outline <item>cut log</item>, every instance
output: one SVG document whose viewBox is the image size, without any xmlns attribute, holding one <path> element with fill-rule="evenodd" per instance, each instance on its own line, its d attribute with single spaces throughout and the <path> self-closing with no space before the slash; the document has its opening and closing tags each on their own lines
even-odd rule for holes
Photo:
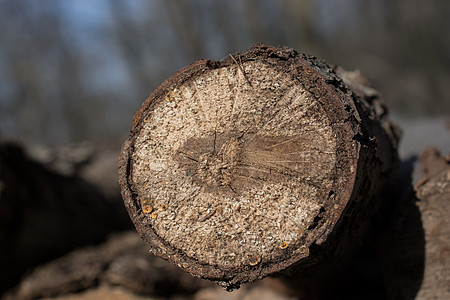
<svg viewBox="0 0 450 300">
<path fill-rule="evenodd" d="M 286 48 L 275 48 L 259 45 L 241 54 L 231 55 L 220 62 L 201 60 L 179 71 L 157 88 L 143 104 L 134 117 L 131 136 L 124 144 L 119 160 L 119 179 L 126 208 L 138 231 L 154 253 L 168 260 L 196 276 L 213 280 L 230 289 L 293 266 L 311 266 L 323 255 L 333 255 L 364 236 L 367 221 L 378 205 L 376 196 L 397 167 L 398 131 L 387 118 L 387 113 L 377 92 L 368 87 L 359 72 L 346 72 L 339 68 L 331 67 L 321 60 Z"/>
</svg>

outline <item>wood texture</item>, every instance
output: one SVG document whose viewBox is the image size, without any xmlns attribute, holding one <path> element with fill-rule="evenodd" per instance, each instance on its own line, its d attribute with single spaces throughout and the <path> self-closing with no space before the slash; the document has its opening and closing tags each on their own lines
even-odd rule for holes
<svg viewBox="0 0 450 300">
<path fill-rule="evenodd" d="M 415 186 L 416 195 L 419 200 L 418 205 L 421 215 L 425 238 L 425 264 L 422 283 L 419 291 L 417 295 L 417 299 L 450 299 L 450 262 L 449 258 L 450 250 L 450 226 L 449 222 L 450 208 L 450 154 L 445 158 L 440 155 L 435 149 L 426 149 L 421 156 L 421 160 L 424 176 L 420 182 Z"/>
<path fill-rule="evenodd" d="M 275 48 L 259 45 L 244 53 L 233 55 L 219 62 L 199 61 L 179 71 L 155 90 L 136 113 L 130 138 L 124 143 L 119 162 L 119 175 L 123 198 L 136 228 L 155 254 L 167 259 L 194 275 L 213 280 L 230 289 L 244 282 L 252 281 L 294 265 L 310 265 L 326 252 L 329 256 L 363 236 L 371 213 L 377 211 L 377 195 L 396 168 L 398 132 L 387 118 L 387 113 L 377 92 L 368 87 L 361 74 L 328 66 L 322 61 L 285 48 Z"/>
</svg>

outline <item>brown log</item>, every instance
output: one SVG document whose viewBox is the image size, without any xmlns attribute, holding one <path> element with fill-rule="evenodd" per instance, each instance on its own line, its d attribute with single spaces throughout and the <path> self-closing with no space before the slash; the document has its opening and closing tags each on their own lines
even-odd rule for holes
<svg viewBox="0 0 450 300">
<path fill-rule="evenodd" d="M 2 300 L 14 300 L 18 299 L 25 300 L 48 298 L 71 298 L 66 294 L 79 292 L 88 289 L 92 292 L 97 286 L 108 287 L 119 287 L 123 292 L 157 296 L 158 299 L 166 299 L 177 294 L 189 295 L 201 288 L 209 286 L 208 282 L 193 277 L 174 266 L 154 256 L 148 254 L 148 248 L 135 231 L 130 231 L 112 235 L 105 242 L 95 246 L 89 246 L 76 249 L 61 257 L 38 267 L 26 274 L 17 287 L 3 295 Z M 111 297 L 92 297 L 88 299 L 129 299 L 117 296 Z M 75 299 L 84 299 L 79 293 Z M 133 299 L 141 299 L 134 295 Z M 151 299 L 147 296 L 141 298 Z"/>
<path fill-rule="evenodd" d="M 415 187 L 416 195 L 419 200 L 417 204 L 419 208 L 424 231 L 425 243 L 425 262 L 423 272 L 423 278 L 417 295 L 417 299 L 450 299 L 450 224 L 449 220 L 450 212 L 450 154 L 443 158 L 437 150 L 429 148 L 424 151 L 421 156 L 421 162 L 424 176 Z"/>
<path fill-rule="evenodd" d="M 212 280 L 229 289 L 294 266 L 307 268 L 325 257 L 336 256 L 358 239 L 363 240 L 368 219 L 380 204 L 376 197 L 396 168 L 398 132 L 387 118 L 387 113 L 377 92 L 370 88 L 358 72 L 346 72 L 339 68 L 329 66 L 323 61 L 286 48 L 275 48 L 259 45 L 241 54 L 231 55 L 220 62 L 201 60 L 179 71 L 158 87 L 143 104 L 134 117 L 131 136 L 124 144 L 119 160 L 119 179 L 125 204 L 131 218 L 142 237 L 150 246 L 154 254 L 161 256 L 196 276 Z"/>
<path fill-rule="evenodd" d="M 420 156 L 421 178 L 415 184 L 413 189 L 413 181 L 410 177 L 408 186 L 401 186 L 402 196 L 396 201 L 399 205 L 395 210 L 394 221 L 388 228 L 381 248 L 383 271 L 388 299 L 450 299 L 450 265 L 449 261 L 450 237 L 450 228 L 448 218 L 450 211 L 450 155 L 443 157 L 436 149 L 428 148 Z M 407 172 L 410 176 L 412 172 Z"/>
<path fill-rule="evenodd" d="M 14 142 L 0 139 L 0 293 L 16 284 L 20 277 L 28 270 L 39 264 L 64 254 L 76 247 L 102 241 L 110 231 L 124 229 L 132 225 L 128 223 L 126 212 L 120 202 L 114 202 L 102 195 L 96 187 L 84 180 L 77 174 L 65 175 L 50 169 L 39 162 L 31 158 L 25 150 L 18 144 Z"/>
</svg>

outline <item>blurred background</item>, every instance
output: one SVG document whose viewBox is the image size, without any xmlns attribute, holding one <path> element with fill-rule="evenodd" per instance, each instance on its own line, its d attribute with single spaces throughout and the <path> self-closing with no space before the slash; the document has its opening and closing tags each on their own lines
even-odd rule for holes
<svg viewBox="0 0 450 300">
<path fill-rule="evenodd" d="M 130 295 L 113 298 L 116 292 L 104 287 L 124 287 L 134 293 L 170 298 L 174 295 L 196 295 L 193 299 L 228 299 L 229 294 L 217 287 L 189 276 L 183 271 L 148 255 L 148 247 L 136 233 L 124 208 L 117 179 L 117 159 L 121 144 L 128 135 L 134 113 L 155 88 L 179 69 L 199 59 L 217 60 L 261 42 L 273 46 L 286 46 L 317 57 L 350 70 L 359 69 L 382 94 L 393 118 L 401 125 L 404 133 L 400 148 L 403 164 L 400 173 L 405 182 L 396 189 L 413 194 L 410 188 L 413 165 L 425 146 L 434 146 L 446 155 L 450 150 L 450 0 L 218 0 L 132 0 L 0 0 L 0 299 L 37 299 L 92 289 L 93 297 L 68 299 L 141 299 Z M 353 286 L 354 297 L 345 294 L 345 299 L 384 299 L 386 295 L 377 256 L 370 251 L 350 267 L 352 278 L 340 275 L 335 283 L 331 279 L 327 290 L 321 281 L 319 289 L 335 294 L 344 280 Z M 245 287 L 234 294 L 237 298 L 254 292 L 254 299 L 293 299 L 276 297 L 263 281 L 262 285 Z M 417 226 L 421 231 L 420 213 L 415 213 Z M 111 232 L 123 232 L 111 237 Z M 417 292 L 408 286 L 407 291 Z"/>
<path fill-rule="evenodd" d="M 447 28 L 450 28 L 450 2 L 446 0 L 279 0 L 224 0 L 214 1 L 202 0 L 178 1 L 156 0 L 152 1 L 82 0 L 19 0 L 9 1 L 1 0 L 0 6 L 0 136 L 12 137 L 30 143 L 57 145 L 89 140 L 96 142 L 121 138 L 128 134 L 133 114 L 154 88 L 176 71 L 198 59 L 221 59 L 231 53 L 245 50 L 259 42 L 290 47 L 302 52 L 326 59 L 328 63 L 340 65 L 348 69 L 359 69 L 383 95 L 394 117 L 403 119 L 450 114 L 450 39 Z"/>
</svg>

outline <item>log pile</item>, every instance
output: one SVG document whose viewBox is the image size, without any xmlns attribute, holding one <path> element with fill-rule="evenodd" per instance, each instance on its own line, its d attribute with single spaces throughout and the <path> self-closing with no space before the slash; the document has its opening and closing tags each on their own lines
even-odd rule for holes
<svg viewBox="0 0 450 300">
<path fill-rule="evenodd" d="M 358 71 L 349 72 L 293 50 L 259 45 L 243 53 L 230 55 L 222 61 L 199 61 L 178 72 L 155 90 L 135 115 L 131 135 L 123 146 L 119 161 L 121 191 L 129 214 L 137 230 L 111 236 L 106 242 L 99 244 L 110 231 L 130 228 L 122 203 L 117 183 L 111 176 L 119 149 L 92 147 L 68 148 L 55 158 L 35 149 L 31 158 L 17 143 L 0 140 L 0 291 L 2 299 L 33 299 L 45 297 L 63 299 L 146 299 L 150 296 L 171 299 L 377 299 L 450 299 L 448 287 L 450 283 L 448 216 L 449 212 L 450 158 L 430 148 L 421 154 L 422 179 L 417 175 L 417 158 L 404 156 L 399 168 L 397 153 L 399 130 L 389 119 L 381 97 Z M 426 143 L 406 144 L 409 153 L 420 153 Z M 230 294 L 210 280 L 231 291 L 243 283 L 253 281 Z M 448 142 L 442 140 L 441 150 L 448 151 Z M 148 250 L 170 262 L 166 262 L 150 254 Z"/>
</svg>

